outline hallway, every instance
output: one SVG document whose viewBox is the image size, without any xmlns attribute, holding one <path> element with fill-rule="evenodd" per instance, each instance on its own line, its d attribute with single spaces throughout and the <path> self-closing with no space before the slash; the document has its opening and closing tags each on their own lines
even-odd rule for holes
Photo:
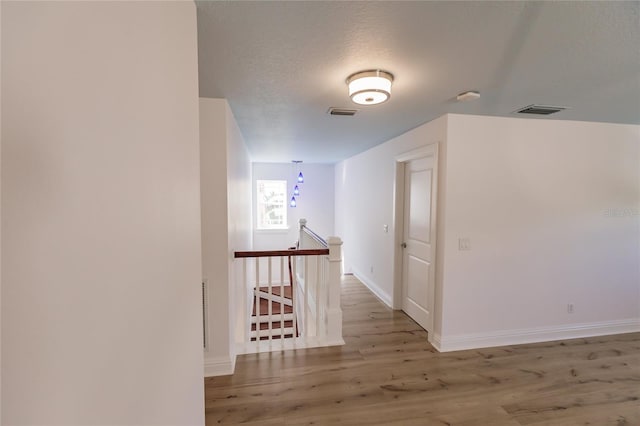
<svg viewBox="0 0 640 426">
<path fill-rule="evenodd" d="M 425 332 L 403 313 L 387 308 L 353 276 L 344 276 L 342 292 L 344 346 L 238 356 L 235 375 L 205 378 L 206 424 L 291 425 L 493 425 L 573 425 L 577 424 L 618 425 L 640 424 L 640 334 L 632 334 L 445 353 L 438 353 L 427 341 Z"/>
</svg>

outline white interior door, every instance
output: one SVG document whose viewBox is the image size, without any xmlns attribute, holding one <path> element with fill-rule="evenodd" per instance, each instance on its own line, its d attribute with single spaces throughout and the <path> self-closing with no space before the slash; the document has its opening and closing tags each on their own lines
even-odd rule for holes
<svg viewBox="0 0 640 426">
<path fill-rule="evenodd" d="M 404 209 L 402 271 L 402 309 L 423 328 L 428 331 L 432 331 L 434 298 L 434 287 L 435 273 L 433 264 L 435 245 L 435 228 L 432 218 L 435 205 L 434 194 L 434 175 L 435 159 L 432 155 L 405 162 L 404 185 Z"/>
</svg>

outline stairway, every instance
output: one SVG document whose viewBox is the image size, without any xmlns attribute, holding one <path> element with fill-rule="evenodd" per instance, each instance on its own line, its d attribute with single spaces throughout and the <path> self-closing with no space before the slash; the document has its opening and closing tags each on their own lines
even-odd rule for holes
<svg viewBox="0 0 640 426">
<path fill-rule="evenodd" d="M 293 304 L 291 286 L 283 286 L 284 292 L 281 298 L 281 288 L 278 284 L 271 287 L 271 294 L 268 287 L 260 287 L 259 292 L 259 307 L 260 317 L 258 318 L 256 312 L 256 296 L 254 291 L 253 307 L 251 321 L 251 341 L 257 341 L 256 324 L 259 324 L 260 336 L 260 340 L 269 340 L 270 335 L 271 339 L 292 338 L 294 334 L 298 335 L 297 330 L 294 330 L 294 321 Z M 271 305 L 271 330 L 269 330 L 269 305 Z"/>
</svg>

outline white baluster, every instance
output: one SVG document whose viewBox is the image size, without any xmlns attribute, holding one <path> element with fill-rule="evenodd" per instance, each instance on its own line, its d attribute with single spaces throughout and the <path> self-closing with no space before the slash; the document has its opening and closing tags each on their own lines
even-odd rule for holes
<svg viewBox="0 0 640 426">
<path fill-rule="evenodd" d="M 242 270 L 241 303 L 241 308 L 244 315 L 243 316 L 244 325 L 242 328 L 242 332 L 241 341 L 245 344 L 250 341 L 251 317 L 251 313 L 248 308 L 247 299 L 247 293 L 250 291 L 248 287 L 247 266 L 247 258 L 242 258 L 242 264 L 243 272 Z"/>
<path fill-rule="evenodd" d="M 272 341 L 272 336 L 273 332 L 272 327 L 272 304 L 273 306 L 272 297 L 272 258 L 270 255 L 268 258 L 268 290 L 267 294 L 268 294 L 267 298 L 268 308 L 268 338 L 270 344 Z"/>
<path fill-rule="evenodd" d="M 327 280 L 328 284 L 327 324 L 328 328 L 327 336 L 329 345 L 336 345 L 345 344 L 342 335 L 342 312 L 340 304 L 341 294 L 341 269 L 342 255 L 341 251 L 342 241 L 339 237 L 328 237 L 327 242 L 330 250 L 329 257 L 329 268 Z"/>
<path fill-rule="evenodd" d="M 289 279 L 291 287 L 292 297 L 293 326 L 293 334 L 294 342 L 297 337 L 298 333 L 297 328 L 297 310 L 296 306 L 297 288 L 297 256 L 289 257 L 292 269 Z"/>
<path fill-rule="evenodd" d="M 321 283 L 320 279 L 321 273 L 321 269 L 322 265 L 320 261 L 323 256 L 319 255 L 316 255 L 315 258 L 316 265 L 315 290 L 315 315 L 316 319 L 315 332 L 316 338 L 321 336 L 320 324 L 321 318 L 320 312 L 321 292 Z"/>
<path fill-rule="evenodd" d="M 281 347 L 285 346 L 284 345 L 285 326 L 284 315 L 285 308 L 284 301 L 284 256 L 280 256 L 280 298 L 281 296 L 280 303 L 280 325 L 281 335 L 280 339 Z"/>
<path fill-rule="evenodd" d="M 256 351 L 259 351 L 260 343 L 260 314 L 261 316 L 260 309 L 260 272 L 260 259 L 258 256 L 256 259 L 256 276 L 254 296 L 256 316 L 255 328 L 256 330 Z"/>
<path fill-rule="evenodd" d="M 306 339 L 309 334 L 309 318 L 310 314 L 309 303 L 309 296 L 310 286 L 308 273 L 309 269 L 308 265 L 309 263 L 309 256 L 304 256 L 304 322 L 303 333 Z"/>
</svg>

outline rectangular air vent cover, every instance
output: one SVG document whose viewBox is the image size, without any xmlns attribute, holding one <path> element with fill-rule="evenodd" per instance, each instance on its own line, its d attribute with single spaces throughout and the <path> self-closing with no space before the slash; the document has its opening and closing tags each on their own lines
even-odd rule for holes
<svg viewBox="0 0 640 426">
<path fill-rule="evenodd" d="M 344 116 L 354 116 L 358 110 L 352 109 L 338 108 L 332 107 L 328 109 L 328 113 L 331 115 Z"/>
<path fill-rule="evenodd" d="M 567 107 L 556 106 L 540 105 L 533 104 L 518 110 L 514 112 L 520 114 L 543 115 L 548 115 L 556 113 L 567 109 Z"/>
</svg>

